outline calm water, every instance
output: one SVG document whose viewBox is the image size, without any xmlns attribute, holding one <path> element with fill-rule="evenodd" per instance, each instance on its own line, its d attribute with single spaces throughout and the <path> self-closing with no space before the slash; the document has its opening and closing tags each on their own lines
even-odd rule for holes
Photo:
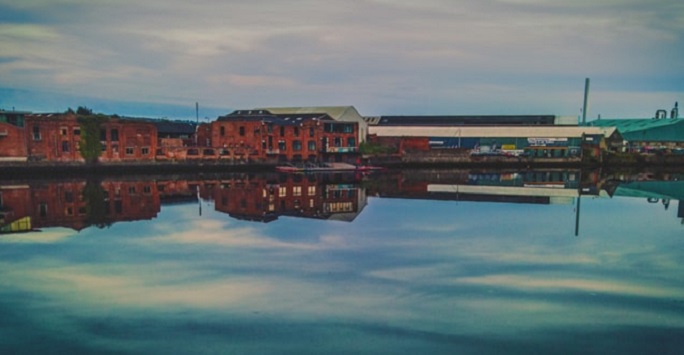
<svg viewBox="0 0 684 355">
<path fill-rule="evenodd" d="M 601 176 L 595 173 L 563 172 L 504 172 L 424 171 L 361 176 L 238 175 L 191 177 L 102 178 L 98 180 L 10 181 L 0 183 L 5 234 L 0 234 L 0 353 L 198 353 L 383 354 L 591 353 L 680 354 L 684 350 L 684 208 L 678 200 L 684 196 L 684 186 L 677 175 Z"/>
</svg>

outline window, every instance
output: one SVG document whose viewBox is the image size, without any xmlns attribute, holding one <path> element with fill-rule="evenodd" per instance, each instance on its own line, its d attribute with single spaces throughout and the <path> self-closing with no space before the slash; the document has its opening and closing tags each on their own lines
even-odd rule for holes
<svg viewBox="0 0 684 355">
<path fill-rule="evenodd" d="M 348 137 L 347 142 L 347 147 L 355 147 L 356 145 L 355 138 L 353 137 Z"/>
<path fill-rule="evenodd" d="M 119 138 L 118 129 L 112 129 L 110 132 L 111 137 L 111 141 L 116 142 L 120 141 L 119 140 Z"/>
<path fill-rule="evenodd" d="M 240 126 L 239 129 L 239 134 L 240 136 L 244 136 L 245 134 L 245 128 L 244 126 Z"/>
<path fill-rule="evenodd" d="M 309 129 L 309 137 L 314 137 L 315 131 L 314 133 L 314 129 L 315 128 L 311 127 Z"/>
<path fill-rule="evenodd" d="M 133 155 L 134 153 L 134 147 L 126 147 L 126 155 Z"/>
<path fill-rule="evenodd" d="M 143 193 L 146 194 L 151 194 L 152 190 L 151 186 L 147 185 L 143 187 Z"/>
<path fill-rule="evenodd" d="M 286 146 L 285 141 L 281 140 L 278 143 L 278 148 L 281 152 L 286 150 Z"/>
<path fill-rule="evenodd" d="M 80 136 L 81 132 L 80 128 L 75 128 L 73 131 L 73 135 L 76 136 Z"/>
<path fill-rule="evenodd" d="M 225 136 L 225 128 L 224 126 L 220 126 L 220 136 Z"/>
<path fill-rule="evenodd" d="M 337 147 L 341 147 L 342 143 L 341 145 L 341 138 L 339 137 L 335 137 L 334 140 L 334 146 Z"/>
<path fill-rule="evenodd" d="M 66 136 L 68 131 L 66 127 L 61 127 L 60 129 L 60 133 L 62 136 Z"/>
<path fill-rule="evenodd" d="M 141 154 L 145 156 L 149 155 L 150 151 L 150 148 L 148 147 L 145 147 L 141 148 Z"/>
<path fill-rule="evenodd" d="M 286 187 L 279 187 L 279 197 L 285 197 L 287 194 Z"/>
<path fill-rule="evenodd" d="M 343 126 L 343 132 L 346 133 L 353 133 L 353 126 L 348 124 L 347 124 Z"/>
<path fill-rule="evenodd" d="M 307 192 L 308 196 L 314 196 L 316 193 L 316 186 L 309 186 Z"/>
<path fill-rule="evenodd" d="M 40 129 L 39 126 L 33 126 L 32 133 L 33 131 L 33 140 L 36 141 L 40 141 L 41 139 Z"/>
<path fill-rule="evenodd" d="M 302 145 L 301 141 L 297 140 L 294 140 L 292 143 L 293 151 L 301 151 L 302 149 Z"/>
<path fill-rule="evenodd" d="M 136 194 L 136 187 L 134 186 L 129 186 L 128 191 L 129 194 L 132 195 Z"/>
<path fill-rule="evenodd" d="M 41 203 L 39 206 L 39 213 L 40 217 L 47 217 L 47 212 L 48 208 L 46 203 Z"/>
<path fill-rule="evenodd" d="M 299 128 L 300 127 L 294 127 L 294 136 L 298 137 L 300 133 Z"/>
<path fill-rule="evenodd" d="M 316 149 L 316 142 L 312 140 L 313 141 L 308 141 L 308 150 L 311 151 L 315 151 Z"/>
<path fill-rule="evenodd" d="M 106 141 L 107 139 L 106 131 L 105 129 L 101 129 L 100 132 L 100 141 Z"/>
<path fill-rule="evenodd" d="M 285 136 L 285 128 L 284 126 L 280 126 L 280 136 Z"/>
<path fill-rule="evenodd" d="M 101 151 L 103 151 L 103 152 L 107 150 L 107 146 L 106 143 L 101 143 Z"/>
<path fill-rule="evenodd" d="M 68 153 L 70 150 L 70 146 L 68 141 L 62 141 L 62 152 Z"/>
<path fill-rule="evenodd" d="M 301 196 L 302 192 L 302 190 L 301 186 L 294 186 L 293 189 L 293 196 Z"/>
</svg>

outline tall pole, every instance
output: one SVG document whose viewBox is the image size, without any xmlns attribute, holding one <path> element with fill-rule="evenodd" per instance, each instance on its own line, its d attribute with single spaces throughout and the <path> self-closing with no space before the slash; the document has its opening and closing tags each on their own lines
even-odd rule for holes
<svg viewBox="0 0 684 355">
<path fill-rule="evenodd" d="M 195 146 L 198 146 L 198 142 L 199 126 L 199 121 L 198 106 L 198 102 L 196 102 L 196 124 L 195 141 Z"/>
<path fill-rule="evenodd" d="M 588 103 L 588 99 L 590 82 L 590 78 L 586 78 L 585 81 L 584 97 L 582 115 L 582 123 L 585 124 L 586 122 L 586 118 Z"/>
</svg>

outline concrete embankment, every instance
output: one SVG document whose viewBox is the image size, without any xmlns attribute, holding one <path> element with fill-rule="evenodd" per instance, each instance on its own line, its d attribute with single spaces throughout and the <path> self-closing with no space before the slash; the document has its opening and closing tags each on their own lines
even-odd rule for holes
<svg viewBox="0 0 684 355">
<path fill-rule="evenodd" d="M 601 158 L 581 159 L 577 157 L 573 158 L 554 158 L 495 156 L 474 156 L 459 154 L 435 154 L 423 153 L 415 154 L 409 153 L 402 155 L 371 155 L 363 157 L 364 162 L 370 165 L 391 168 L 441 169 L 446 168 L 511 168 L 515 169 L 544 168 L 586 168 L 609 167 L 640 168 L 660 167 L 665 168 L 684 168 L 684 155 L 645 155 L 623 154 L 618 155 L 608 154 Z M 274 172 L 277 164 L 252 162 L 235 164 L 231 162 L 195 160 L 170 162 L 166 161 L 105 163 L 89 164 L 73 162 L 46 162 L 4 161 L 0 162 L 0 178 L 14 178 L 42 176 L 51 177 L 78 177 L 90 174 L 125 175 L 142 174 L 157 174 L 219 172 Z"/>
<path fill-rule="evenodd" d="M 90 164 L 71 162 L 20 162 L 0 162 L 0 178 L 9 178 L 32 177 L 38 175 L 60 177 L 80 177 L 86 175 L 104 174 L 111 175 L 158 174 L 212 172 L 251 172 L 274 171 L 276 164 L 251 163 L 239 164 L 231 164 L 209 161 L 185 161 L 183 162 L 139 162 L 105 163 Z"/>
</svg>

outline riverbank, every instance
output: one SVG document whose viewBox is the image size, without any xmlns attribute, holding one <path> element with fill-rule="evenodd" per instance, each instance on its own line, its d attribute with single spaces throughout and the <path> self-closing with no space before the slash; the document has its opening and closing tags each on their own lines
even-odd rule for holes
<svg viewBox="0 0 684 355">
<path fill-rule="evenodd" d="M 499 156 L 478 156 L 447 154 L 422 154 L 386 155 L 374 155 L 364 156 L 364 161 L 369 165 L 393 169 L 489 168 L 496 169 L 508 168 L 515 169 L 558 168 L 572 169 L 585 168 L 625 168 L 629 169 L 650 168 L 684 169 L 684 155 L 659 155 L 607 154 L 599 158 L 584 159 L 576 158 L 554 158 Z M 215 172 L 262 172 L 275 171 L 277 163 L 266 163 L 252 162 L 236 163 L 224 161 L 198 160 L 179 161 L 113 162 L 90 164 L 79 162 L 46 162 L 4 161 L 0 162 L 0 176 L 5 177 L 15 177 L 39 175 L 53 175 L 63 177 L 93 174 L 124 175 L 154 173 Z"/>
</svg>

